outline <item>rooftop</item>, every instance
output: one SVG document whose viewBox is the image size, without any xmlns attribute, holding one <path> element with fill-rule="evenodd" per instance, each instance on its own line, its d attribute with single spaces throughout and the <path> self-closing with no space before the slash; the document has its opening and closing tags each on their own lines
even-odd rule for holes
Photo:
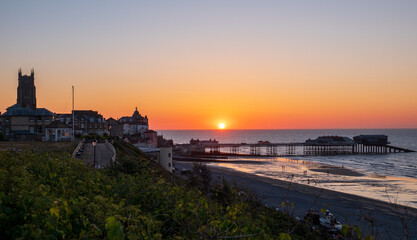
<svg viewBox="0 0 417 240">
<path fill-rule="evenodd" d="M 38 108 L 34 109 L 30 108 L 24 108 L 20 105 L 18 104 L 16 104 L 12 106 L 6 109 L 8 110 L 0 116 L 54 116 L 55 114 L 48 110 L 44 108 Z"/>
</svg>

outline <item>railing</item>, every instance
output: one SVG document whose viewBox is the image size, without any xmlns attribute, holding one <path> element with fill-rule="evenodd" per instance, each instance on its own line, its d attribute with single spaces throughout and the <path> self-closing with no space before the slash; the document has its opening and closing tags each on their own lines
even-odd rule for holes
<svg viewBox="0 0 417 240">
<path fill-rule="evenodd" d="M 76 148 L 75 149 L 72 154 L 72 157 L 75 158 L 79 150 L 82 146 L 83 145 L 83 141 L 80 141 Z"/>
<path fill-rule="evenodd" d="M 105 139 L 105 144 L 108 149 L 113 153 L 112 162 L 115 163 L 116 159 L 116 151 L 114 147 L 111 143 L 106 140 Z"/>
</svg>

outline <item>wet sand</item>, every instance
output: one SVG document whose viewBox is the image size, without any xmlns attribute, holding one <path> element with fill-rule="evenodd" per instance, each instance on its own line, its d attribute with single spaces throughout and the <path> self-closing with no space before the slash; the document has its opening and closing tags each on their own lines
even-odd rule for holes
<svg viewBox="0 0 417 240">
<path fill-rule="evenodd" d="M 322 208 L 328 209 L 336 216 L 338 220 L 344 224 L 357 225 L 361 228 L 363 234 L 370 234 L 376 237 L 376 239 L 403 239 L 403 229 L 406 227 L 410 239 L 417 239 L 417 209 L 394 204 L 387 202 L 325 189 L 302 184 L 265 177 L 233 170 L 217 166 L 208 166 L 215 180 L 220 180 L 223 178 L 251 191 L 257 194 L 261 201 L 266 205 L 272 208 L 278 208 L 282 211 L 288 212 L 292 215 L 302 217 L 308 209 L 312 208 L 318 210 Z M 333 173 L 330 174 L 338 174 L 352 176 L 356 176 L 361 173 L 345 168 L 340 168 L 317 166 L 308 170 Z M 189 162 L 175 162 L 176 169 L 191 169 L 193 164 Z M 294 204 L 294 208 L 286 208 L 282 209 L 282 202 L 288 201 Z M 404 218 L 407 226 L 402 223 Z"/>
<path fill-rule="evenodd" d="M 361 176 L 365 176 L 364 174 L 354 170 L 341 167 L 337 167 L 323 166 L 324 167 L 316 168 L 311 168 L 309 169 L 310 171 L 326 173 L 331 174 L 346 176 L 353 176 L 357 177 Z"/>
</svg>

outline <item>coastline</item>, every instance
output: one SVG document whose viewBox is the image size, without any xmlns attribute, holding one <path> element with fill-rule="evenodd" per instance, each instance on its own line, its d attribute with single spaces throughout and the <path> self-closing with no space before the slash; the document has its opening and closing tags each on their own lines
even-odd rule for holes
<svg viewBox="0 0 417 240">
<path fill-rule="evenodd" d="M 220 180 L 223 178 L 255 193 L 264 204 L 274 209 L 279 208 L 295 216 L 302 217 L 308 209 L 314 208 L 317 210 L 324 208 L 328 209 L 336 216 L 338 220 L 344 224 L 357 225 L 361 228 L 363 234 L 369 234 L 374 236 L 378 239 L 398 239 L 403 237 L 402 233 L 404 228 L 402 222 L 402 218 L 406 219 L 409 237 L 417 237 L 417 229 L 412 229 L 417 223 L 417 208 L 405 206 L 365 197 L 297 183 L 243 172 L 220 166 L 211 166 L 207 166 L 212 173 L 213 179 Z M 175 164 L 178 169 L 191 169 L 193 162 L 187 162 L 175 161 Z M 282 209 L 282 203 L 287 201 L 294 204 L 294 208 L 286 208 Z M 348 169 L 343 169 L 342 173 L 356 175 L 355 171 Z M 320 171 L 329 171 L 333 169 L 319 168 Z M 340 168 L 334 168 L 340 172 Z"/>
</svg>

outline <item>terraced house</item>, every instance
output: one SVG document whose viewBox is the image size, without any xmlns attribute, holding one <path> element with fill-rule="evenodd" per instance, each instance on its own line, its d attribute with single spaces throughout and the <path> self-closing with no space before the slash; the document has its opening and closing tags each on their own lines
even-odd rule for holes
<svg viewBox="0 0 417 240">
<path fill-rule="evenodd" d="M 90 110 L 74 110 L 74 120 L 75 134 L 83 135 L 92 134 L 96 134 L 101 135 L 109 134 L 108 125 L 103 116 L 96 111 Z M 73 118 L 71 112 L 66 114 L 57 114 L 57 120 L 68 125 L 72 127 L 73 123 Z"/>
</svg>

